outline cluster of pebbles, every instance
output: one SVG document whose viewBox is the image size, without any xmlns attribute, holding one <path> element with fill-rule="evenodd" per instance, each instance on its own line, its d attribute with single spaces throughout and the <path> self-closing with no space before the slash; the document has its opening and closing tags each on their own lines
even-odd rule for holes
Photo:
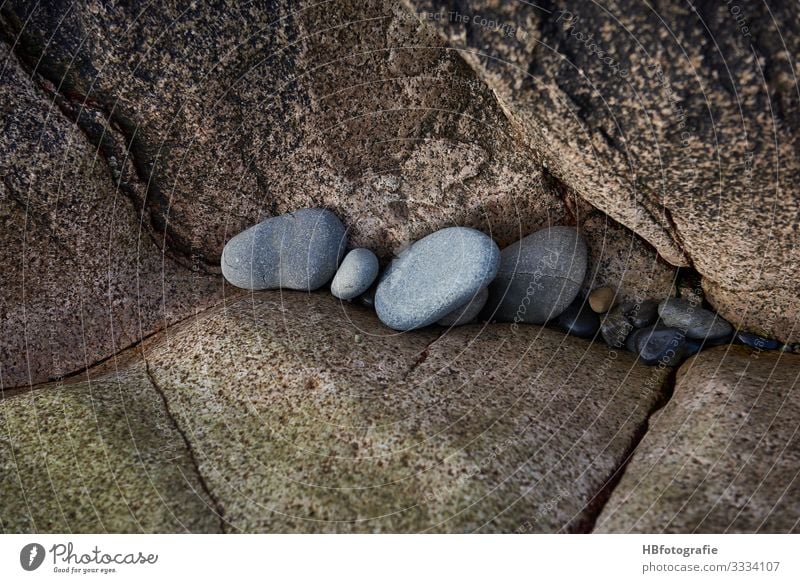
<svg viewBox="0 0 800 583">
<path fill-rule="evenodd" d="M 381 273 L 378 257 L 369 249 L 359 248 L 347 251 L 347 230 L 335 214 L 325 209 L 304 209 L 265 220 L 233 237 L 224 247 L 221 263 L 223 275 L 233 285 L 250 290 L 279 289 L 313 291 L 330 283 L 331 294 L 345 301 L 356 301 L 375 310 L 381 321 L 393 330 L 408 331 L 431 325 L 458 326 L 481 321 L 552 325 L 570 334 L 591 340 L 600 336 L 611 347 L 635 352 L 645 364 L 673 366 L 705 347 L 737 342 L 764 350 L 781 349 L 779 342 L 734 329 L 729 322 L 703 307 L 697 299 L 669 298 L 659 303 L 653 300 L 615 303 L 616 293 L 609 287 L 598 288 L 586 297 L 579 296 L 587 270 L 587 243 L 575 228 L 562 226 L 549 227 L 529 235 L 501 251 L 489 236 L 472 228 L 448 227 L 430 234 L 402 251 Z"/>
</svg>

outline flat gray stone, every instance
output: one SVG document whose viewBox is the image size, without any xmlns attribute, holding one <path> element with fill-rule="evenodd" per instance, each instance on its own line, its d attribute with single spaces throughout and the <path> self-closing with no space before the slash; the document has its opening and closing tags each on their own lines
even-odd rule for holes
<svg viewBox="0 0 800 583">
<path fill-rule="evenodd" d="M 482 288 L 468 303 L 457 308 L 437 322 L 441 326 L 459 326 L 468 324 L 474 321 L 478 316 L 485 305 L 489 297 L 488 288 Z"/>
<path fill-rule="evenodd" d="M 433 324 L 460 306 L 465 304 L 494 279 L 500 262 L 500 252 L 496 244 L 489 236 L 474 229 L 462 227 L 450 227 L 435 232 L 418 241 L 394 260 L 382 277 L 377 289 L 375 300 L 376 312 L 383 323 L 396 330 L 410 330 Z"/>
<path fill-rule="evenodd" d="M 368 290 L 377 277 L 379 270 L 379 261 L 375 254 L 368 249 L 359 248 L 351 250 L 344 258 L 331 284 L 331 294 L 340 299 L 349 300 L 355 298 Z"/>
<path fill-rule="evenodd" d="M 227 281 L 238 287 L 255 290 L 284 288 L 309 291 L 317 289 L 328 283 L 335 274 L 346 246 L 346 229 L 334 213 L 325 209 L 304 209 L 267 219 L 235 236 L 224 247 L 221 262 L 222 272 Z"/>
<path fill-rule="evenodd" d="M 586 273 L 587 265 L 587 247 L 584 239 L 574 227 L 557 226 L 544 229 L 530 235 L 504 249 L 501 253 L 501 263 L 498 275 L 489 288 L 490 298 L 485 311 L 487 318 L 499 321 L 540 324 L 561 314 L 578 295 Z"/>
<path fill-rule="evenodd" d="M 687 337 L 697 339 L 714 339 L 726 337 L 732 334 L 733 328 L 726 320 L 714 313 L 699 306 L 682 299 L 668 299 L 660 303 L 658 311 L 662 321 L 668 326 L 684 330 Z"/>
</svg>

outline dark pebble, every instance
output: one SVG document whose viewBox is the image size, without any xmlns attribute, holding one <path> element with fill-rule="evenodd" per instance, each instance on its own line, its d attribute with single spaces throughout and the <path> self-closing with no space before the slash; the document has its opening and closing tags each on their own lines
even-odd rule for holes
<svg viewBox="0 0 800 583">
<path fill-rule="evenodd" d="M 685 358 L 687 351 L 684 332 L 675 328 L 656 326 L 635 330 L 631 335 L 629 344 L 639 356 L 643 363 L 653 365 L 663 362 L 667 366 L 674 366 L 678 364 Z"/>
<path fill-rule="evenodd" d="M 629 319 L 632 325 L 637 328 L 643 328 L 654 324 L 658 318 L 658 303 L 653 300 L 646 300 L 639 304 L 635 304 L 628 312 Z"/>
<path fill-rule="evenodd" d="M 780 347 L 780 343 L 776 340 L 764 338 L 760 336 L 747 332 L 738 332 L 736 335 L 736 340 L 741 343 L 751 347 L 763 350 L 776 350 Z"/>
<path fill-rule="evenodd" d="M 603 338 L 609 346 L 616 348 L 621 348 L 626 345 L 626 340 L 631 332 L 634 328 L 627 315 L 634 305 L 627 302 L 616 306 L 606 313 L 601 322 L 600 328 Z"/>
<path fill-rule="evenodd" d="M 593 338 L 600 328 L 600 319 L 597 313 L 593 311 L 588 303 L 584 298 L 578 297 L 560 314 L 555 323 L 558 328 L 570 334 L 583 338 Z"/>
</svg>

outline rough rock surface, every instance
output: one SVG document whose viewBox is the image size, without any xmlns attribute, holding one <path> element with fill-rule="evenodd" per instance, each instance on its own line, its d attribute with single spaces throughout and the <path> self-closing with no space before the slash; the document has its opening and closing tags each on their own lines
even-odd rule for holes
<svg viewBox="0 0 800 583">
<path fill-rule="evenodd" d="M 648 240 L 673 265 L 692 265 L 701 273 L 708 300 L 730 321 L 786 341 L 799 340 L 800 294 L 798 234 L 800 199 L 796 194 L 800 176 L 800 101 L 794 56 L 800 53 L 800 8 L 797 3 L 769 2 L 740 8 L 744 23 L 732 13 L 729 2 L 663 2 L 646 10 L 628 0 L 593 3 L 476 1 L 455 6 L 444 0 L 406 0 L 406 4 L 432 29 L 448 41 L 496 93 L 505 111 L 552 174 L 580 196 Z M 500 26 L 475 24 L 474 15 Z M 428 19 L 424 13 L 443 13 L 445 18 Z M 453 10 L 466 18 L 446 18 Z"/>
<path fill-rule="evenodd" d="M 547 531 L 586 529 L 610 479 L 638 437 L 639 429 L 662 394 L 663 373 L 635 365 L 630 354 L 608 362 L 607 350 L 547 329 L 525 327 L 514 333 L 510 326 L 463 326 L 439 336 L 440 328 L 398 335 L 381 325 L 373 313 L 357 306 L 345 306 L 328 295 L 262 293 L 208 312 L 184 326 L 169 330 L 164 339 L 145 348 L 151 373 L 193 449 L 201 471 L 231 530 L 260 531 L 513 531 L 519 529 Z M 605 365 L 605 378 L 599 382 L 597 370 Z"/>
<path fill-rule="evenodd" d="M 105 358 L 135 342 L 147 334 L 207 306 L 220 297 L 221 283 L 199 271 L 200 265 L 189 256 L 180 260 L 164 255 L 163 239 L 141 226 L 139 214 L 124 193 L 131 161 L 120 155 L 116 175 L 77 126 L 66 117 L 45 90 L 33 83 L 4 43 L 0 42 L 0 117 L 0 265 L 0 389 L 59 378 Z"/>
<path fill-rule="evenodd" d="M 162 398 L 150 381 L 144 364 L 140 362 L 117 372 L 107 372 L 91 381 L 42 385 L 33 390 L 0 400 L 0 529 L 7 533 L 59 532 L 87 533 L 120 532 L 219 532 L 221 527 L 220 519 L 204 487 L 185 442 L 166 410 Z"/>
<path fill-rule="evenodd" d="M 16 334 L 3 333 L 4 387 L 39 382 L 97 362 L 161 326 L 198 309 L 221 287 L 201 276 L 202 272 L 218 273 L 222 246 L 232 235 L 271 216 L 309 206 L 330 207 L 348 227 L 352 244 L 374 249 L 384 261 L 403 246 L 441 228 L 459 224 L 489 232 L 501 247 L 550 224 L 577 224 L 589 240 L 597 275 L 588 286 L 610 283 L 662 298 L 673 274 L 637 236 L 582 201 L 540 165 L 540 157 L 525 142 L 492 91 L 436 33 L 394 2 L 337 0 L 335 6 L 277 1 L 268 6 L 152 3 L 142 9 L 96 1 L 35 3 L 13 0 L 0 6 L 0 38 L 5 69 L 0 77 L 5 119 L 11 120 L 0 136 L 5 263 L 20 265 L 22 233 L 27 233 L 25 289 L 19 266 L 3 283 L 1 321 Z M 46 300 L 44 287 L 63 282 Z M 52 300 L 65 288 L 73 297 Z M 78 272 L 86 274 L 87 282 L 73 281 Z M 86 332 L 85 348 L 75 338 Z M 626 277 L 645 271 L 649 278 Z M 27 338 L 15 333 L 25 325 Z"/>
<path fill-rule="evenodd" d="M 800 433 L 798 429 L 800 422 L 800 356 L 769 352 L 735 346 L 710 349 L 689 360 L 679 369 L 674 394 L 666 406 L 652 417 L 649 428 L 597 522 L 599 532 L 797 532 L 800 528 Z"/>
</svg>

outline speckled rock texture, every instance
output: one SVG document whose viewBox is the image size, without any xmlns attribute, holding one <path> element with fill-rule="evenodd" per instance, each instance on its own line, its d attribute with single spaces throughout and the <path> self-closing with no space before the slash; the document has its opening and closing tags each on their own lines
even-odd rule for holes
<svg viewBox="0 0 800 583">
<path fill-rule="evenodd" d="M 168 413 L 161 396 L 149 379 L 144 364 L 140 361 L 100 375 L 90 381 L 42 385 L 33 390 L 0 399 L 0 531 L 7 533 L 113 533 L 220 532 L 221 521 L 196 469 L 189 449 Z"/>
<path fill-rule="evenodd" d="M 221 284 L 202 272 L 200 265 L 190 257 L 165 254 L 163 238 L 141 226 L 139 214 L 124 189 L 134 173 L 130 160 L 120 155 L 115 175 L 100 152 L 60 109 L 63 104 L 31 80 L 4 42 L 0 42 L 0 195 L 0 387 L 4 389 L 59 378 L 108 357 L 150 333 L 206 307 L 221 297 Z"/>
<path fill-rule="evenodd" d="M 800 112 L 795 55 L 800 54 L 800 7 L 795 2 L 762 2 L 740 8 L 744 23 L 735 16 L 727 2 L 664 2 L 647 9 L 627 0 L 594 3 L 473 1 L 458 5 L 442 0 L 405 0 L 405 4 L 454 48 L 496 93 L 506 112 L 551 174 L 578 195 L 648 240 L 666 260 L 677 266 L 693 265 L 702 275 L 707 298 L 721 315 L 735 324 L 786 341 L 800 341 L 800 290 L 798 237 L 800 204 L 796 186 L 800 183 Z M 500 26 L 475 24 L 475 15 Z M 445 18 L 427 19 L 430 12 L 444 13 Z M 450 11 L 466 18 L 448 18 Z"/>
<path fill-rule="evenodd" d="M 799 356 L 732 346 L 707 350 L 685 362 L 678 371 L 676 388 L 670 402 L 651 418 L 649 428 L 597 522 L 598 532 L 645 532 L 649 533 L 796 532 L 800 529 L 800 441 Z"/>
<path fill-rule="evenodd" d="M 227 530 L 254 532 L 415 532 L 420 531 L 543 532 L 588 530 L 614 475 L 635 442 L 648 415 L 663 395 L 664 372 L 636 365 L 628 353 L 611 360 L 606 349 L 546 328 L 502 325 L 428 328 L 409 334 L 389 332 L 370 310 L 341 302 L 326 294 L 261 292 L 208 312 L 163 334 L 143 348 L 152 374 L 183 434 L 187 437 L 208 488 L 221 507 Z"/>
<path fill-rule="evenodd" d="M 438 229 L 453 225 L 472 226 L 492 235 L 501 247 L 551 224 L 578 225 L 591 245 L 589 288 L 620 284 L 624 296 L 666 297 L 673 272 L 639 237 L 590 205 L 541 164 L 543 160 L 494 93 L 437 33 L 395 2 L 338 0 L 333 4 L 278 1 L 263 5 L 159 2 L 138 6 L 91 1 L 35 3 L 11 0 L 0 6 L 0 42 L 5 68 L 0 76 L 5 126 L 0 134 L 2 258 L 7 270 L 0 299 L 2 382 L 6 388 L 67 374 L 106 357 L 215 300 L 223 287 L 205 275 L 218 274 L 222 247 L 232 236 L 264 219 L 301 208 L 320 206 L 332 209 L 347 226 L 352 245 L 373 248 L 384 262 L 402 247 Z"/>
</svg>

